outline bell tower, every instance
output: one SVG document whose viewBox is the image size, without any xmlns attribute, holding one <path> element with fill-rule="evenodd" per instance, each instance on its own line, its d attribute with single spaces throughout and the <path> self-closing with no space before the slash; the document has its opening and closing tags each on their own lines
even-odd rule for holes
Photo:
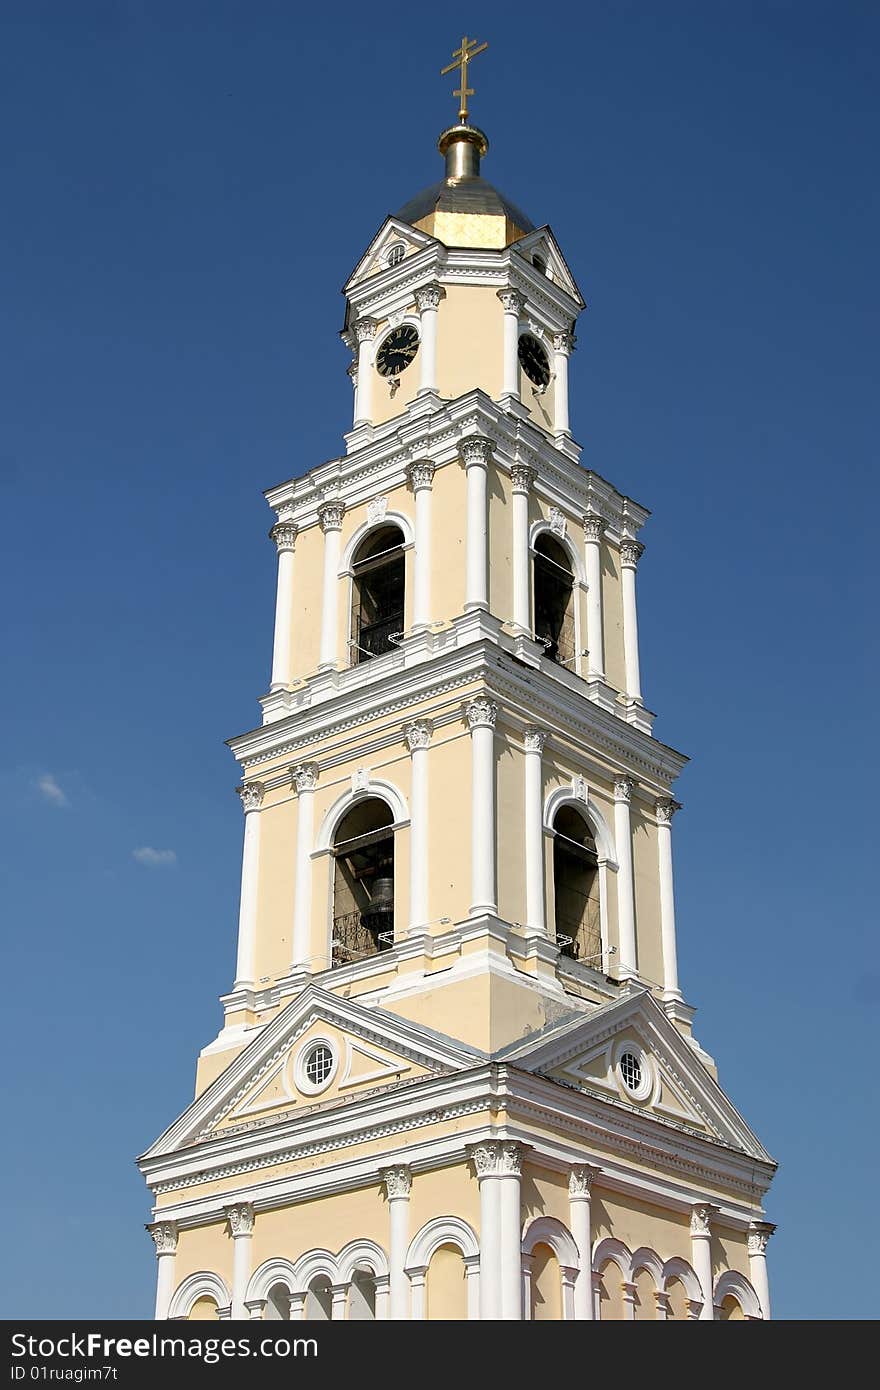
<svg viewBox="0 0 880 1390">
<path fill-rule="evenodd" d="M 154 1198 L 158 1318 L 685 1319 L 769 1317 L 763 1198 L 776 1166 L 720 1087 L 713 1061 L 696 1040 L 677 965 L 671 835 L 675 780 L 687 759 L 654 738 L 640 680 L 636 584 L 647 510 L 584 463 L 569 418 L 569 369 L 584 300 L 549 226 L 537 226 L 482 175 L 490 142 L 468 119 L 468 65 L 483 49 L 465 37 L 451 64 L 460 75 L 459 121 L 439 136 L 443 175 L 381 226 L 346 282 L 343 339 L 351 352 L 353 415 L 340 455 L 268 490 L 278 562 L 272 671 L 258 727 L 229 741 L 242 770 L 244 844 L 236 967 L 220 1033 L 199 1055 L 195 1101 L 139 1161 Z"/>
</svg>

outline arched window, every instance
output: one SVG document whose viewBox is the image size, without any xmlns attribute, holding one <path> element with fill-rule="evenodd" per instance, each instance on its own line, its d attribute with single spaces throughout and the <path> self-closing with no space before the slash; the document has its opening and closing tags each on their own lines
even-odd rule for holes
<svg viewBox="0 0 880 1390">
<path fill-rule="evenodd" d="M 332 1289 L 329 1279 L 324 1275 L 318 1275 L 313 1279 L 308 1288 L 305 1305 L 305 1316 L 307 1320 L 320 1321 L 332 1319 Z"/>
<path fill-rule="evenodd" d="M 393 814 L 387 802 L 376 797 L 370 797 L 355 804 L 339 823 L 333 841 L 334 873 L 332 960 L 335 966 L 376 954 L 392 945 L 394 928 L 394 849 Z"/>
<path fill-rule="evenodd" d="M 427 1278 L 427 1316 L 429 1320 L 441 1320 L 460 1321 L 466 1320 L 468 1316 L 464 1258 L 460 1249 L 452 1244 L 444 1244 L 437 1248 L 431 1258 Z"/>
<path fill-rule="evenodd" d="M 574 576 L 568 554 L 562 545 L 546 532 L 541 532 L 534 542 L 534 624 L 536 637 L 546 643 L 544 656 L 561 664 L 569 664 L 575 656 L 575 630 L 573 594 Z"/>
<path fill-rule="evenodd" d="M 598 859 L 595 840 L 588 824 L 577 808 L 565 804 L 556 813 L 553 823 L 553 863 L 556 934 L 562 953 L 600 969 L 602 964 L 602 949 Z"/>
<path fill-rule="evenodd" d="M 348 1320 L 374 1320 L 376 1316 L 376 1282 L 374 1273 L 370 1270 L 358 1269 L 353 1272 L 349 1287 L 348 1306 Z"/>
<path fill-rule="evenodd" d="M 744 1320 L 744 1314 L 741 1305 L 734 1295 L 728 1294 L 723 1300 L 718 1311 L 717 1316 L 718 1320 Z"/>
<path fill-rule="evenodd" d="M 534 1321 L 542 1320 L 559 1321 L 563 1319 L 561 1273 L 558 1259 L 554 1250 L 548 1244 L 538 1243 L 533 1247 L 530 1285 L 531 1301 L 530 1317 Z"/>
<path fill-rule="evenodd" d="M 187 1320 L 197 1321 L 202 1320 L 216 1320 L 218 1316 L 218 1307 L 216 1301 L 207 1294 L 196 1299 L 189 1312 Z"/>
<path fill-rule="evenodd" d="M 395 525 L 385 525 L 372 530 L 358 547 L 353 558 L 352 631 L 351 644 L 352 664 L 359 664 L 393 649 L 392 637 L 401 635 L 404 627 L 405 567 L 403 532 Z"/>
<path fill-rule="evenodd" d="M 290 1291 L 285 1284 L 278 1282 L 270 1289 L 267 1295 L 264 1316 L 266 1320 L 290 1320 Z"/>
</svg>

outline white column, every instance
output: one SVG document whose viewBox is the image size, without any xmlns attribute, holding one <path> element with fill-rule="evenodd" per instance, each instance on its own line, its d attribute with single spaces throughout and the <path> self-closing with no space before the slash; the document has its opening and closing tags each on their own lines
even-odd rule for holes
<svg viewBox="0 0 880 1390">
<path fill-rule="evenodd" d="M 529 544 L 529 492 L 536 476 L 535 470 L 527 464 L 514 464 L 511 469 L 512 493 L 512 533 L 513 603 L 513 622 L 518 629 L 529 634 L 533 632 L 530 597 L 530 580 L 531 560 Z"/>
<path fill-rule="evenodd" d="M 292 681 L 291 646 L 293 615 L 293 570 L 295 541 L 299 529 L 293 522 L 279 522 L 270 530 L 270 537 L 275 541 L 278 557 L 275 624 L 271 681 L 271 689 L 284 688 Z"/>
<path fill-rule="evenodd" d="M 409 1205 L 412 1182 L 411 1171 L 407 1165 L 397 1165 L 379 1171 L 384 1183 L 389 1206 L 390 1233 L 389 1238 L 389 1277 L 390 1281 L 389 1318 L 393 1320 L 408 1320 L 410 1312 L 408 1279 L 405 1270 L 406 1256 L 409 1244 Z"/>
<path fill-rule="evenodd" d="M 491 456 L 491 445 L 489 439 L 476 435 L 462 439 L 459 450 L 466 470 L 466 498 L 467 518 L 465 611 L 476 609 L 488 610 L 488 467 Z"/>
<path fill-rule="evenodd" d="M 355 386 L 355 426 L 372 423 L 372 399 L 373 341 L 378 326 L 376 321 L 368 317 L 363 317 L 354 324 L 353 331 L 358 344 L 357 371 Z"/>
<path fill-rule="evenodd" d="M 431 623 L 431 510 L 432 488 L 435 466 L 430 460 L 420 460 L 410 465 L 409 477 L 415 500 L 414 583 L 413 608 L 413 631 L 426 629 Z"/>
<path fill-rule="evenodd" d="M 298 795 L 298 812 L 295 875 L 294 912 L 292 940 L 292 969 L 309 969 L 311 952 L 312 853 L 314 837 L 314 794 L 319 770 L 315 764 L 303 764 L 291 769 L 292 784 Z M 321 969 L 330 964 L 328 959 L 321 964 Z"/>
<path fill-rule="evenodd" d="M 640 542 L 624 541 L 620 547 L 623 619 L 623 629 L 626 694 L 637 703 L 642 703 L 640 680 L 638 630 L 636 596 L 636 567 L 645 547 Z"/>
<path fill-rule="evenodd" d="M 592 1272 L 591 1197 L 591 1186 L 599 1170 L 591 1165 L 576 1165 L 571 1169 L 569 1181 L 570 1221 L 571 1232 L 578 1250 L 579 1268 L 574 1288 L 574 1316 L 576 1320 L 592 1320 L 594 1315 Z"/>
<path fill-rule="evenodd" d="M 319 507 L 318 514 L 324 537 L 321 643 L 319 665 L 323 668 L 335 668 L 338 663 L 338 598 L 339 584 L 338 575 L 342 521 L 344 513 L 344 504 L 337 500 L 328 500 Z"/>
<path fill-rule="evenodd" d="M 525 772 L 524 777 L 525 825 L 526 923 L 531 930 L 546 932 L 544 865 L 543 792 L 542 755 L 547 733 L 531 727 L 525 734 Z"/>
<path fill-rule="evenodd" d="M 495 858 L 495 763 L 494 732 L 498 706 L 485 697 L 477 697 L 468 704 L 465 711 L 472 742 L 472 799 L 471 804 L 472 874 L 472 902 L 469 909 L 472 916 L 497 912 Z"/>
<path fill-rule="evenodd" d="M 499 1145 L 500 1231 L 500 1315 L 503 1320 L 523 1320 L 522 1299 L 521 1180 L 523 1149 L 522 1144 L 503 1140 Z"/>
<path fill-rule="evenodd" d="M 525 306 L 525 300 L 522 294 L 513 289 L 503 289 L 497 292 L 504 310 L 503 331 L 503 363 L 502 396 L 510 396 L 519 397 L 519 371 L 518 364 L 519 318 Z"/>
<path fill-rule="evenodd" d="M 658 799 L 655 803 L 657 825 L 661 931 L 664 996 L 665 1000 L 682 1000 L 678 978 L 671 831 L 672 818 L 681 805 L 669 797 Z"/>
<path fill-rule="evenodd" d="M 573 332 L 562 332 L 553 335 L 554 361 L 554 395 L 555 409 L 554 432 L 557 436 L 570 435 L 569 412 L 569 383 L 568 379 L 569 357 L 574 348 L 575 339 Z"/>
<path fill-rule="evenodd" d="M 415 290 L 415 301 L 420 314 L 420 334 L 419 355 L 421 363 L 419 395 L 437 391 L 437 339 L 439 302 L 446 297 L 446 292 L 439 284 L 433 283 Z"/>
<path fill-rule="evenodd" d="M 622 977 L 636 974 L 637 968 L 632 840 L 630 817 L 630 801 L 635 784 L 628 776 L 616 777 L 614 785 L 614 808 L 615 844 L 618 867 L 617 871 L 619 954 L 619 972 Z"/>
<path fill-rule="evenodd" d="M 358 360 L 356 355 L 347 370 L 353 389 L 353 424 L 356 423 L 357 417 L 358 394 L 357 388 Z M 351 344 L 349 338 L 343 338 L 350 346 Z"/>
<path fill-rule="evenodd" d="M 590 512 L 583 518 L 585 541 L 585 564 L 587 588 L 587 625 L 588 675 L 605 680 L 604 667 L 601 552 L 601 543 L 605 525 L 604 518 Z"/>
<path fill-rule="evenodd" d="M 699 1282 L 703 1301 L 699 1320 L 714 1320 L 713 1285 L 711 1251 L 711 1218 L 718 1208 L 708 1203 L 699 1203 L 692 1208 L 690 1225 L 693 1268 Z"/>
<path fill-rule="evenodd" d="M 258 892 L 261 820 L 259 814 L 264 795 L 264 785 L 257 781 L 244 783 L 238 790 L 245 815 L 236 975 L 234 989 L 253 985 L 255 981 L 255 957 L 258 914 Z"/>
<path fill-rule="evenodd" d="M 155 1309 L 155 1321 L 167 1320 L 175 1285 L 175 1266 L 178 1237 L 177 1224 L 172 1221 L 158 1221 L 147 1225 L 146 1228 L 154 1242 L 157 1258 L 157 1287 Z"/>
<path fill-rule="evenodd" d="M 480 1255 L 479 1278 L 480 1320 L 501 1319 L 501 1202 L 498 1172 L 498 1142 L 488 1141 L 476 1145 L 469 1151 L 478 1177 L 480 1201 Z"/>
<path fill-rule="evenodd" d="M 422 926 L 429 920 L 428 905 L 429 824 L 428 771 L 428 753 L 432 730 L 430 720 L 417 720 L 405 726 L 404 735 L 412 759 L 412 772 L 410 818 L 410 930 Z"/>
<path fill-rule="evenodd" d="M 243 1202 L 227 1208 L 225 1213 L 233 1240 L 233 1267 L 231 1315 L 233 1319 L 245 1319 L 248 1315 L 245 1303 L 245 1297 L 251 1272 L 251 1246 L 254 1223 L 254 1210 L 251 1203 Z"/>
<path fill-rule="evenodd" d="M 750 1279 L 759 1302 L 764 1321 L 771 1318 L 769 1285 L 766 1258 L 766 1249 L 769 1239 L 776 1229 L 773 1223 L 758 1221 L 753 1221 L 750 1226 L 748 1236 L 748 1248 L 750 1272 Z"/>
</svg>

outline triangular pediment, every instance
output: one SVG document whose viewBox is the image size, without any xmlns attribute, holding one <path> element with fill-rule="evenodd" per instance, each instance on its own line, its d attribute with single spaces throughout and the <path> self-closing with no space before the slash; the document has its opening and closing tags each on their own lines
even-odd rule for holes
<svg viewBox="0 0 880 1390">
<path fill-rule="evenodd" d="M 754 1156 L 761 1161 L 773 1161 L 693 1049 L 647 990 L 632 985 L 622 998 L 589 1013 L 572 1016 L 502 1054 L 502 1060 L 562 1084 L 703 1135 Z"/>
<path fill-rule="evenodd" d="M 399 245 L 404 248 L 400 264 L 413 255 L 429 247 L 438 245 L 436 239 L 423 231 L 389 216 L 375 236 L 346 283 L 343 292 L 347 293 L 361 282 L 380 272 L 389 268 L 389 256 L 393 248 Z"/>
<path fill-rule="evenodd" d="M 516 242 L 512 250 L 531 263 L 536 255 L 541 257 L 546 264 L 548 278 L 556 285 L 563 289 L 577 302 L 580 307 L 584 307 L 584 301 L 577 284 L 554 236 L 549 227 L 545 226 L 530 233 Z"/>
<path fill-rule="evenodd" d="M 259 1125 L 281 1123 L 322 1106 L 341 1105 L 377 1089 L 473 1066 L 483 1055 L 459 1043 L 389 1013 L 342 999 L 311 984 L 272 1020 L 156 1142 L 144 1157 L 154 1157 Z"/>
</svg>

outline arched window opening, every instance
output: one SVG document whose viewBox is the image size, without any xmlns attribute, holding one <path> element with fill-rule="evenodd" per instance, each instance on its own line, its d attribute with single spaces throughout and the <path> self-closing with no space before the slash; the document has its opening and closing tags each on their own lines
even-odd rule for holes
<svg viewBox="0 0 880 1390">
<path fill-rule="evenodd" d="M 585 819 L 574 806 L 563 806 L 556 813 L 553 824 L 553 859 L 556 937 L 562 954 L 601 970 L 602 950 L 598 860 L 595 840 Z"/>
<path fill-rule="evenodd" d="M 268 1292 L 264 1316 L 266 1320 L 290 1320 L 290 1290 L 282 1283 L 277 1283 Z"/>
<path fill-rule="evenodd" d="M 354 1271 L 349 1289 L 348 1314 L 349 1320 L 374 1320 L 376 1315 L 376 1285 L 375 1276 L 372 1271 L 359 1269 Z"/>
<path fill-rule="evenodd" d="M 689 1302 L 686 1288 L 680 1279 L 673 1277 L 667 1281 L 666 1289 L 667 1297 L 667 1320 L 688 1320 L 689 1314 Z"/>
<path fill-rule="evenodd" d="M 648 1269 L 642 1268 L 636 1275 L 634 1281 L 634 1320 L 657 1320 L 657 1305 L 654 1278 Z"/>
<path fill-rule="evenodd" d="M 333 919 L 332 962 L 337 966 L 375 954 L 393 945 L 394 919 L 394 852 L 393 813 L 385 801 L 372 797 L 355 805 L 342 819 L 334 836 L 333 853 L 335 861 Z"/>
<path fill-rule="evenodd" d="M 558 1259 L 552 1248 L 544 1243 L 538 1243 L 533 1247 L 530 1284 L 531 1296 L 531 1320 L 536 1321 L 540 1320 L 559 1321 L 563 1319 L 563 1311 L 561 1273 Z"/>
<path fill-rule="evenodd" d="M 569 558 L 565 550 L 552 536 L 542 532 L 535 541 L 534 584 L 535 636 L 546 644 L 544 656 L 563 665 L 571 663 L 575 654 L 575 627 L 573 594 L 574 576 Z"/>
<path fill-rule="evenodd" d="M 398 526 L 386 525 L 371 531 L 358 548 L 353 559 L 353 599 L 351 653 L 354 666 L 393 649 L 394 643 L 391 639 L 401 635 L 404 627 L 405 574 L 404 535 Z"/>
<path fill-rule="evenodd" d="M 305 1305 L 305 1315 L 307 1320 L 318 1321 L 328 1321 L 332 1319 L 332 1287 L 327 1277 L 318 1275 L 310 1284 L 307 1293 Z"/>
<path fill-rule="evenodd" d="M 743 1310 L 739 1302 L 734 1295 L 729 1294 L 723 1299 L 717 1314 L 718 1320 L 744 1320 L 744 1315 Z"/>
<path fill-rule="evenodd" d="M 600 1271 L 600 1320 L 624 1321 L 623 1277 L 617 1263 L 610 1260 L 605 1262 Z"/>
<path fill-rule="evenodd" d="M 204 1320 L 217 1320 L 219 1315 L 217 1302 L 207 1294 L 196 1299 L 189 1312 L 187 1320 L 197 1321 Z"/>
<path fill-rule="evenodd" d="M 461 1250 L 450 1244 L 444 1244 L 437 1248 L 431 1258 L 427 1278 L 427 1316 L 429 1320 L 463 1321 L 467 1319 L 467 1300 L 465 1266 Z"/>
</svg>

